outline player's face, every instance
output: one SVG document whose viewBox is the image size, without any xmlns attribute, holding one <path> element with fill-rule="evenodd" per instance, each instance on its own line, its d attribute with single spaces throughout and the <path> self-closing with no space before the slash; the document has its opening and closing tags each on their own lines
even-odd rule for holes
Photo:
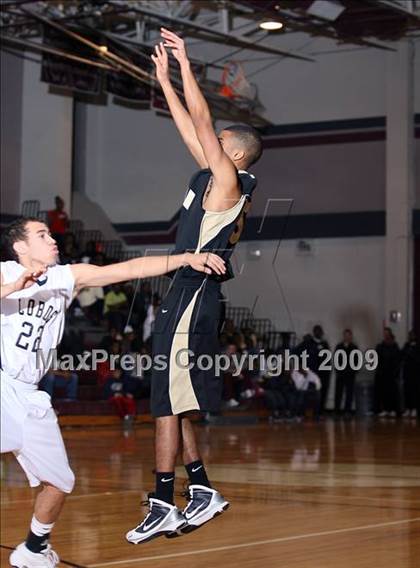
<svg viewBox="0 0 420 568">
<path fill-rule="evenodd" d="M 28 260 L 32 263 L 38 263 L 49 266 L 56 264 L 58 257 L 58 248 L 55 241 L 52 237 L 48 228 L 44 223 L 40 222 L 31 221 L 26 224 L 26 231 L 27 237 L 23 244 L 24 244 L 23 253 Z"/>
</svg>

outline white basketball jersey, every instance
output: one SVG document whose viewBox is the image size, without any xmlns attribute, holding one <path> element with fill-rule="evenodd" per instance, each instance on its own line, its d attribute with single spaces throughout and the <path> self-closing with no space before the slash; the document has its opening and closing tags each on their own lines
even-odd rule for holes
<svg viewBox="0 0 420 568">
<path fill-rule="evenodd" d="M 45 274 L 32 286 L 1 299 L 1 371 L 10 378 L 33 384 L 37 384 L 48 370 L 46 366 L 51 350 L 55 349 L 62 338 L 65 320 L 65 311 L 72 301 L 74 285 L 74 278 L 69 265 L 57 265 L 49 268 Z M 16 261 L 0 262 L 0 270 L 5 284 L 16 281 L 25 269 Z M 37 356 L 37 350 L 42 350 L 42 357 Z"/>
</svg>

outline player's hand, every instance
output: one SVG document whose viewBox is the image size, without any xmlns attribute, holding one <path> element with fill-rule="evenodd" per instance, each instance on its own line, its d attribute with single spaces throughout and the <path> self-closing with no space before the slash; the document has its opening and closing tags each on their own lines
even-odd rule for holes
<svg viewBox="0 0 420 568">
<path fill-rule="evenodd" d="M 28 288 L 32 286 L 37 280 L 39 278 L 46 272 L 47 268 L 46 266 L 36 271 L 25 270 L 25 271 L 19 278 L 19 279 L 14 282 L 13 287 L 15 292 L 23 290 Z"/>
<path fill-rule="evenodd" d="M 186 52 L 184 40 L 180 37 L 174 33 L 167 29 L 162 27 L 161 30 L 161 36 L 165 41 L 164 46 L 170 48 L 174 57 L 181 64 L 189 62 L 188 57 Z"/>
<path fill-rule="evenodd" d="M 169 80 L 169 74 L 168 55 L 163 43 L 161 42 L 155 46 L 155 53 L 150 56 L 156 68 L 156 75 L 159 82 L 161 83 Z"/>
<path fill-rule="evenodd" d="M 213 274 L 215 273 L 221 275 L 226 272 L 225 262 L 216 254 L 206 252 L 206 253 L 193 254 L 189 253 L 188 256 L 188 264 L 195 270 L 209 274 Z"/>
</svg>

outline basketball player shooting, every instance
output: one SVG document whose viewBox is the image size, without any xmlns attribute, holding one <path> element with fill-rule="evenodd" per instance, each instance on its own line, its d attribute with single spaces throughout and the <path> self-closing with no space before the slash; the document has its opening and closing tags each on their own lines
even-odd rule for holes
<svg viewBox="0 0 420 568">
<path fill-rule="evenodd" d="M 142 522 L 125 536 L 128 541 L 135 544 L 163 535 L 173 537 L 195 530 L 228 508 L 229 504 L 216 489 L 212 488 L 199 452 L 190 416 L 195 412 L 216 412 L 220 411 L 223 379 L 215 375 L 213 368 L 202 370 L 196 365 L 191 368 L 192 360 L 204 355 L 214 358 L 220 351 L 218 336 L 221 320 L 221 282 L 228 277 L 204 276 L 187 267 L 176 274 L 169 292 L 164 300 L 156 317 L 153 338 L 153 356 L 164 354 L 170 363 L 166 370 L 152 369 L 151 411 L 156 420 L 156 491 L 149 495 L 149 512 Z M 250 126 L 236 125 L 223 129 L 218 136 L 214 130 L 208 105 L 194 77 L 183 40 L 171 31 L 161 28 L 163 41 L 155 49 L 152 59 L 156 67 L 156 75 L 164 93 L 173 118 L 182 138 L 201 169 L 192 178 L 181 211 L 174 253 L 213 251 L 218 253 L 227 263 L 227 272 L 232 277 L 229 259 L 242 231 L 244 220 L 256 182 L 255 177 L 245 170 L 262 156 L 262 144 L 258 132 Z M 174 503 L 174 487 L 176 458 L 180 450 L 190 483 L 186 505 L 182 512 Z M 187 110 L 171 84 L 166 47 L 171 50 L 180 67 Z"/>
<path fill-rule="evenodd" d="M 10 564 L 17 568 L 55 568 L 60 560 L 49 544 L 49 537 L 67 495 L 72 491 L 75 478 L 69 464 L 56 416 L 51 406 L 50 395 L 38 390 L 37 385 L 47 370 L 48 353 L 59 344 L 63 333 L 65 312 L 75 295 L 84 287 L 104 286 L 128 280 L 161 275 L 188 265 L 198 272 L 223 275 L 224 263 L 218 256 L 207 253 L 141 258 L 101 267 L 87 264 L 57 265 L 58 249 L 45 224 L 36 219 L 20 218 L 4 230 L 3 239 L 9 257 L 16 260 L 0 263 L 1 281 L 1 452 L 13 452 L 24 471 L 32 487 L 43 485 L 35 501 L 34 511 L 27 540 L 14 550 L 10 557 Z M 39 351 L 43 356 L 37 358 Z"/>
</svg>

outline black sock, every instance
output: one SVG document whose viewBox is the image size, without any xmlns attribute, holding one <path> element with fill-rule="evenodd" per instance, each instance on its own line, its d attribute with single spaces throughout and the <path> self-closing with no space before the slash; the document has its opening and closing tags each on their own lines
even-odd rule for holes
<svg viewBox="0 0 420 568">
<path fill-rule="evenodd" d="M 174 504 L 174 492 L 175 472 L 156 472 L 156 487 L 155 498 L 166 502 L 170 504 Z"/>
<path fill-rule="evenodd" d="M 200 485 L 211 488 L 211 485 L 209 481 L 203 464 L 201 460 L 198 460 L 184 466 L 186 470 L 191 483 L 191 484 L 196 485 Z"/>
<path fill-rule="evenodd" d="M 49 538 L 50 534 L 39 536 L 35 534 L 31 531 L 29 531 L 25 544 L 30 551 L 35 553 L 39 553 L 47 548 Z"/>
</svg>

